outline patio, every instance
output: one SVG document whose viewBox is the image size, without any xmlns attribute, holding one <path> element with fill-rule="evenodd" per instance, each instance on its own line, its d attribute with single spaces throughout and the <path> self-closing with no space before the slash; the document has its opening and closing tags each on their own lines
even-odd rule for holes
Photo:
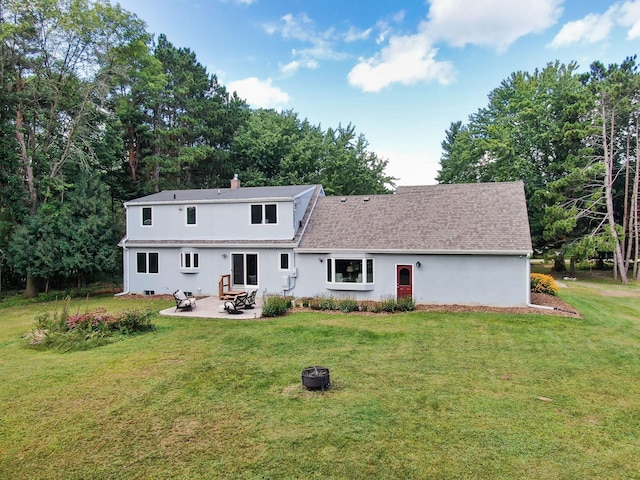
<svg viewBox="0 0 640 480">
<path fill-rule="evenodd" d="M 261 318 L 262 314 L 262 298 L 256 295 L 256 308 L 243 310 L 241 314 L 230 314 L 224 310 L 224 301 L 214 296 L 197 298 L 196 306 L 193 310 L 181 309 L 176 311 L 175 306 L 160 311 L 160 315 L 179 317 L 210 318 L 220 318 L 237 320 Z"/>
</svg>

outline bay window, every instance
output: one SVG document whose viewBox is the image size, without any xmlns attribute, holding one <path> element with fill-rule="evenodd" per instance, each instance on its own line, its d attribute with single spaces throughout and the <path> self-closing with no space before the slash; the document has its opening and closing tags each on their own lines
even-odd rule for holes
<svg viewBox="0 0 640 480">
<path fill-rule="evenodd" d="M 183 270 L 195 270 L 199 269 L 199 253 L 195 252 L 180 252 L 180 268 Z"/>
<path fill-rule="evenodd" d="M 342 283 L 371 284 L 374 282 L 374 264 L 373 259 L 349 259 L 329 258 L 327 261 L 327 283 Z"/>
</svg>

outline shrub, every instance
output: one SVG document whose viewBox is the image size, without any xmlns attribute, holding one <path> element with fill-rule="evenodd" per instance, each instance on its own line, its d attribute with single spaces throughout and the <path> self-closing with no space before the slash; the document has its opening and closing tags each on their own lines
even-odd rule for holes
<svg viewBox="0 0 640 480">
<path fill-rule="evenodd" d="M 337 302 L 340 310 L 345 313 L 351 313 L 349 312 L 359 311 L 359 305 L 357 301 L 353 299 L 341 299 Z"/>
<path fill-rule="evenodd" d="M 70 298 L 67 297 L 61 310 L 56 309 L 38 314 L 35 319 L 35 328 L 25 336 L 29 345 L 50 348 L 56 348 L 64 351 L 75 350 L 83 350 L 105 344 L 113 340 L 116 335 L 130 335 L 134 333 L 154 329 L 151 319 L 154 313 L 150 310 L 128 310 L 115 315 L 107 313 L 105 309 L 101 308 L 81 314 L 77 313 L 73 315 L 68 315 Z"/>
<path fill-rule="evenodd" d="M 291 306 L 291 299 L 280 295 L 269 295 L 264 298 L 262 309 L 262 316 L 267 317 L 273 317 L 280 316 L 284 315 Z"/>
<path fill-rule="evenodd" d="M 150 310 L 134 310 L 122 311 L 116 318 L 115 328 L 116 328 L 123 334 L 130 334 L 152 330 L 154 327 L 151 320 L 154 314 L 154 312 Z"/>
<path fill-rule="evenodd" d="M 324 311 L 338 310 L 339 308 L 338 304 L 335 298 L 331 297 L 320 296 L 316 296 L 309 301 L 309 308 L 316 310 L 326 310 Z"/>
<path fill-rule="evenodd" d="M 558 287 L 556 283 L 553 278 L 549 275 L 534 273 L 530 274 L 531 292 L 536 293 L 541 293 L 553 295 L 556 295 L 558 291 Z"/>
<path fill-rule="evenodd" d="M 413 311 L 417 308 L 416 307 L 415 303 L 412 297 L 402 297 L 397 300 L 397 311 L 405 312 L 408 311 Z"/>
<path fill-rule="evenodd" d="M 380 309 L 382 312 L 393 313 L 397 310 L 397 302 L 395 298 L 391 297 L 386 297 L 381 300 L 380 305 Z"/>
</svg>

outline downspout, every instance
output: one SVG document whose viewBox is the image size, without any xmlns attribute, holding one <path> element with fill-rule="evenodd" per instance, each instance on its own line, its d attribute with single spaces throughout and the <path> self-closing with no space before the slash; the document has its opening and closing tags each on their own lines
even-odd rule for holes
<svg viewBox="0 0 640 480">
<path fill-rule="evenodd" d="M 527 264 L 527 275 L 526 279 L 527 283 L 526 287 L 527 295 L 527 299 L 526 306 L 532 308 L 536 308 L 546 310 L 556 310 L 557 308 L 555 307 L 542 305 L 538 305 L 531 303 L 531 298 L 530 277 L 531 273 L 530 270 L 531 266 L 530 261 L 530 254 L 528 254 L 526 258 Z"/>
<path fill-rule="evenodd" d="M 128 238 L 128 209 L 125 203 L 125 215 L 127 232 L 124 237 L 122 241 L 123 251 L 123 269 L 126 269 L 127 274 L 126 277 L 126 291 L 121 292 L 114 295 L 116 297 L 127 295 L 130 293 L 130 282 L 129 255 L 129 251 L 126 245 Z"/>
<path fill-rule="evenodd" d="M 128 239 L 128 233 L 122 241 L 123 249 L 123 269 L 126 269 L 127 275 L 126 281 L 127 287 L 126 291 L 121 292 L 114 295 L 116 297 L 127 295 L 130 293 L 129 284 L 130 286 L 130 270 L 128 266 L 129 264 L 129 251 L 127 247 L 126 248 L 126 243 Z"/>
</svg>

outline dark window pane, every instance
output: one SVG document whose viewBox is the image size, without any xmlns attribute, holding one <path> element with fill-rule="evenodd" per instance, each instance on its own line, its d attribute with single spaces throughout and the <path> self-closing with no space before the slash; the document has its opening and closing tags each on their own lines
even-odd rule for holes
<svg viewBox="0 0 640 480">
<path fill-rule="evenodd" d="M 372 283 L 374 282 L 373 275 L 373 259 L 368 259 L 366 260 L 367 270 L 367 277 L 366 282 L 368 283 Z"/>
<path fill-rule="evenodd" d="M 262 222 L 262 205 L 251 205 L 251 223 L 254 224 L 261 224 Z"/>
<path fill-rule="evenodd" d="M 187 207 L 187 224 L 190 225 L 195 225 L 196 223 L 196 208 L 197 207 L 193 206 L 191 207 Z"/>
<path fill-rule="evenodd" d="M 257 277 L 258 279 L 258 258 L 257 254 L 247 254 L 246 258 L 247 280 L 246 285 L 258 285 Z"/>
<path fill-rule="evenodd" d="M 277 211 L 276 204 L 267 204 L 269 205 L 265 205 L 265 223 L 277 223 Z"/>
<path fill-rule="evenodd" d="M 149 269 L 149 273 L 158 273 L 159 269 L 158 264 L 158 253 L 149 253 L 148 255 Z"/>
<path fill-rule="evenodd" d="M 137 272 L 140 273 L 145 273 L 147 272 L 146 259 L 147 258 L 146 253 L 137 253 Z"/>
<path fill-rule="evenodd" d="M 143 225 L 152 225 L 152 211 L 151 207 L 143 207 L 142 210 L 142 215 Z"/>
<path fill-rule="evenodd" d="M 409 269 L 405 267 L 404 267 L 400 269 L 399 276 L 399 284 L 405 286 L 411 285 L 411 274 Z"/>
<path fill-rule="evenodd" d="M 327 259 L 327 282 L 332 282 L 332 259 Z"/>
<path fill-rule="evenodd" d="M 350 281 L 353 273 L 353 268 L 350 260 L 334 259 L 335 269 L 335 282 L 346 282 Z"/>
<path fill-rule="evenodd" d="M 233 254 L 232 257 L 233 279 L 233 284 L 240 285 L 244 285 L 244 256 L 241 254 Z"/>
<path fill-rule="evenodd" d="M 289 269 L 289 255 L 287 254 L 281 254 L 280 259 L 280 269 L 285 270 Z"/>
<path fill-rule="evenodd" d="M 191 266 L 191 254 L 189 253 L 185 254 L 184 255 L 184 267 L 186 268 L 190 268 Z"/>
<path fill-rule="evenodd" d="M 193 256 L 193 267 L 195 268 L 199 268 L 199 255 L 198 253 L 194 253 Z"/>
</svg>

